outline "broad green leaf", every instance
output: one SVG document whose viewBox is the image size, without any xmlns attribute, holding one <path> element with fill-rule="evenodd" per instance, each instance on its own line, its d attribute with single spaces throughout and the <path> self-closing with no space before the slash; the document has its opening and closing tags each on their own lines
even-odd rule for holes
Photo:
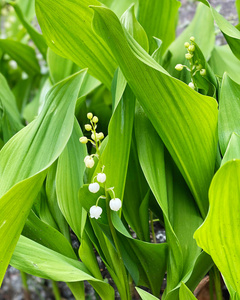
<svg viewBox="0 0 240 300">
<path fill-rule="evenodd" d="M 101 81 L 109 88 L 110 88 L 111 83 L 114 72 L 117 66 L 111 53 L 105 42 L 94 33 L 91 23 L 93 12 L 89 7 L 89 5 L 101 5 L 97 0 L 84 0 L 80 2 L 76 0 L 71 1 L 65 0 L 58 2 L 54 0 L 36 0 L 36 11 L 38 19 L 40 25 L 44 36 L 49 47 L 58 54 L 73 61 L 82 68 L 88 68 L 89 73 Z"/>
<path fill-rule="evenodd" d="M 1 110 L 0 129 L 3 133 L 3 137 L 5 142 L 9 139 L 23 127 L 21 123 L 20 113 L 19 112 L 17 107 L 15 98 L 9 87 L 7 82 L 3 75 L 0 72 L 0 104 Z"/>
<path fill-rule="evenodd" d="M 240 159 L 240 137 L 238 134 L 234 133 L 232 133 L 226 150 L 222 160 L 221 162 L 221 166 L 227 162 L 234 159 Z"/>
<path fill-rule="evenodd" d="M 226 280 L 238 294 L 238 298 L 240 295 L 240 288 L 239 284 L 240 280 L 240 264 L 239 251 L 240 253 L 239 234 L 240 220 L 237 213 L 240 209 L 240 188 L 239 184 L 240 176 L 240 160 L 232 160 L 222 166 L 215 175 L 212 181 L 209 192 L 209 197 L 210 205 L 209 212 L 202 226 L 196 231 L 194 236 L 199 246 L 211 256 L 214 262 Z"/>
<path fill-rule="evenodd" d="M 0 218 L 0 239 L 6 241 L 0 247 L 1 264 L 0 273 L 0 282 L 2 282 L 3 277 L 13 251 L 30 209 L 40 189 L 46 174 L 46 170 L 57 158 L 63 150 L 71 134 L 74 120 L 74 110 L 77 97 L 82 79 L 85 74 L 85 70 L 69 78 L 55 86 L 49 91 L 45 105 L 39 116 L 31 123 L 16 134 L 2 149 L 0 153 L 1 158 L 0 165 L 0 209 L 1 213 Z"/>
<path fill-rule="evenodd" d="M 47 62 L 49 67 L 49 71 L 51 79 L 54 84 L 58 82 L 71 75 L 73 70 L 74 63 L 70 60 L 65 58 L 58 55 L 50 48 L 48 48 L 47 55 Z"/>
<path fill-rule="evenodd" d="M 148 52 L 149 48 L 149 44 L 147 35 L 144 29 L 141 25 L 137 20 L 135 16 L 134 9 L 134 5 L 133 5 L 128 9 L 127 9 L 125 13 L 122 15 L 121 20 L 122 25 L 123 25 L 138 43 Z"/>
<path fill-rule="evenodd" d="M 56 230 L 58 230 L 65 236 L 68 241 L 72 241 L 71 240 L 69 229 L 69 225 L 66 221 L 59 207 L 58 200 L 57 202 L 56 183 L 56 178 L 57 166 L 58 162 L 56 160 L 48 170 L 48 172 L 46 180 L 46 195 L 47 195 L 46 199 L 48 210 L 57 226 Z"/>
<path fill-rule="evenodd" d="M 36 46 L 43 56 L 45 58 L 46 58 L 47 46 L 45 41 L 42 35 L 33 27 L 25 17 L 23 14 L 21 9 L 18 3 L 12 2 L 9 3 L 14 7 L 14 8 L 17 15 L 19 19 L 28 32 L 31 38 Z"/>
<path fill-rule="evenodd" d="M 180 289 L 180 295 L 179 293 L 180 298 L 178 299 L 183 300 L 194 300 L 194 299 L 196 300 L 195 296 L 192 293 L 184 283 L 182 283 Z"/>
<path fill-rule="evenodd" d="M 100 162 L 98 167 L 101 168 L 103 164 L 105 167 L 104 172 L 107 176 L 106 183 L 106 188 L 113 187 L 116 197 L 124 201 L 123 197 L 124 193 L 125 182 L 127 174 L 127 169 L 130 151 L 133 124 L 135 107 L 135 98 L 129 87 L 127 87 L 124 93 L 115 110 L 111 120 L 109 124 L 108 135 L 108 142 L 101 156 Z"/>
<path fill-rule="evenodd" d="M 27 20 L 31 21 L 33 18 L 35 14 L 35 0 L 18 0 L 17 3 L 18 4 Z"/>
<path fill-rule="evenodd" d="M 146 117 L 142 110 L 139 106 L 136 112 L 136 119 L 135 129 L 140 163 L 147 181 L 159 205 L 163 211 L 165 226 L 169 248 L 168 278 L 166 294 L 176 287 L 181 279 L 192 270 L 192 266 L 200 253 L 200 250 L 193 239 L 193 233 L 202 222 L 198 209 L 183 179 L 164 151 L 164 145 L 150 122 Z M 182 219 L 188 219 L 188 223 L 183 223 Z M 182 213 L 178 214 L 180 210 Z"/>
<path fill-rule="evenodd" d="M 78 139 L 82 136 L 82 132 L 80 128 L 75 118 L 74 126 L 73 129 L 72 134 L 65 148 L 60 156 L 58 160 L 57 172 L 56 177 L 56 186 L 57 198 L 58 204 L 68 223 L 77 236 L 80 241 L 83 233 L 84 226 L 86 218 L 86 211 L 82 207 L 79 201 L 78 196 L 78 192 L 79 188 L 83 185 L 83 176 L 85 168 L 84 158 L 87 154 L 86 145 L 80 143 Z"/>
<path fill-rule="evenodd" d="M 6 53 L 14 60 L 18 63 L 19 67 L 21 67 L 25 72 L 31 76 L 40 73 L 40 69 L 35 53 L 34 49 L 27 45 L 20 43 L 20 42 L 8 39 L 1 39 L 0 42 L 0 48 Z"/>
<path fill-rule="evenodd" d="M 240 75 L 239 70 L 240 66 L 240 62 L 233 54 L 231 50 L 228 45 L 224 45 L 222 46 L 217 46 L 213 49 L 209 63 L 215 74 L 221 77 L 222 77 L 225 72 L 227 72 L 230 77 L 239 84 L 240 84 Z"/>
<path fill-rule="evenodd" d="M 136 287 L 136 289 L 142 300 L 153 300 L 160 299 L 152 295 L 144 290 L 143 290 L 140 288 Z"/>
<path fill-rule="evenodd" d="M 234 55 L 240 60 L 240 54 L 239 50 L 240 46 L 240 31 L 236 28 L 229 22 L 211 6 L 207 0 L 197 0 L 202 2 L 207 6 L 208 6 L 219 28 L 222 32 L 226 40 Z"/>
<path fill-rule="evenodd" d="M 124 12 L 133 4 L 137 5 L 138 1 L 136 0 L 120 0 L 122 1 L 114 0 L 102 0 L 101 2 L 113 11 L 115 12 L 118 17 L 121 17 Z"/>
<path fill-rule="evenodd" d="M 116 16 L 109 9 L 100 7 L 93 7 L 95 13 L 93 21 L 93 25 L 96 32 L 107 42 L 113 53 L 121 69 L 131 88 L 172 156 L 194 195 L 202 215 L 206 215 L 208 205 L 207 200 L 207 192 L 213 173 L 215 161 L 217 141 L 216 137 L 217 121 L 217 104 L 215 100 L 211 98 L 202 96 L 194 91 L 183 83 L 169 76 L 164 69 L 157 64 L 136 42 L 126 31 L 124 32 Z"/>
<path fill-rule="evenodd" d="M 220 93 L 219 108 L 219 115 L 218 128 L 219 142 L 222 155 L 224 155 L 228 145 L 231 136 L 233 132 L 234 132 L 240 135 L 240 126 L 238 120 L 240 112 L 240 85 L 235 82 L 225 73 L 222 81 Z"/>
<path fill-rule="evenodd" d="M 138 15 L 139 21 L 146 31 L 149 39 L 150 47 L 150 54 L 157 48 L 153 37 L 156 37 L 162 40 L 163 44 L 163 53 L 175 38 L 175 30 L 176 20 L 178 12 L 180 5 L 180 1 L 174 0 L 150 1 L 152 0 L 139 0 L 139 10 Z"/>
<path fill-rule="evenodd" d="M 110 300 L 114 299 L 114 290 L 110 285 L 91 276 L 87 268 L 80 262 L 67 257 L 45 247 L 22 236 L 21 236 L 16 247 L 14 254 L 11 260 L 11 265 L 27 273 L 47 279 L 51 279 L 56 281 L 73 282 L 87 280 L 94 288 L 98 292 L 102 299 Z"/>
<path fill-rule="evenodd" d="M 162 65 L 167 68 L 168 72 L 173 76 L 180 79 L 188 84 L 190 80 L 190 74 L 185 69 L 180 72 L 174 69 L 177 64 L 189 65 L 187 59 L 186 61 L 185 55 L 187 52 L 184 46 L 184 42 L 189 42 L 190 37 L 194 36 L 197 44 L 201 50 L 206 60 L 208 60 L 214 47 L 215 42 L 214 21 L 211 13 L 207 7 L 200 3 L 197 8 L 196 13 L 191 23 L 173 43 L 169 47 L 165 57 L 166 61 Z M 170 62 L 168 57 L 170 52 L 171 55 Z M 198 29 L 201 28 L 201 30 Z"/>
<path fill-rule="evenodd" d="M 50 249 L 68 257 L 73 259 L 77 259 L 72 247 L 68 240 L 58 231 L 44 222 L 39 219 L 34 213 L 35 212 L 31 211 L 25 224 L 22 234 L 23 235 L 28 238 Z"/>
</svg>

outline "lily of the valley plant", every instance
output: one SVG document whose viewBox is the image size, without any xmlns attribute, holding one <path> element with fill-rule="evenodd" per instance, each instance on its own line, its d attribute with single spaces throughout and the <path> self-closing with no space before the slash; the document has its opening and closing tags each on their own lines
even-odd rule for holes
<svg viewBox="0 0 240 300">
<path fill-rule="evenodd" d="M 1 283 L 9 263 L 24 273 L 56 281 L 65 281 L 76 299 L 85 299 L 84 282 L 88 281 L 101 299 L 108 300 L 119 297 L 124 300 L 133 299 L 138 293 L 142 299 L 186 300 L 195 299 L 194 291 L 204 277 L 208 275 L 218 300 L 222 299 L 221 282 L 225 284 L 232 300 L 240 299 L 240 122 L 240 27 L 232 25 L 205 0 L 200 0 L 194 19 L 178 38 L 174 37 L 180 1 L 174 0 L 101 0 L 19 0 L 15 1 L 1 1 L 0 80 L 0 276 Z M 215 31 L 221 31 L 227 43 L 222 46 L 215 46 Z M 165 230 L 166 242 L 160 243 L 156 237 L 157 229 Z M 109 272 L 105 279 L 99 265 L 99 257 Z M 72 236 L 78 240 L 80 247 L 72 247 Z M 236 9 L 240 12 L 240 1 L 236 0 Z"/>
</svg>

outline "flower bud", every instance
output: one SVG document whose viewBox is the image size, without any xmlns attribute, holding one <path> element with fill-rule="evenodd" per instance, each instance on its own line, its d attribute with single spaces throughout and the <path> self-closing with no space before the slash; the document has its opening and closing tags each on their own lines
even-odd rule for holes
<svg viewBox="0 0 240 300">
<path fill-rule="evenodd" d="M 191 45 L 187 42 L 185 42 L 184 45 L 185 48 L 187 48 Z"/>
<path fill-rule="evenodd" d="M 87 118 L 91 120 L 93 117 L 93 115 L 90 111 L 87 115 Z"/>
<path fill-rule="evenodd" d="M 83 136 L 84 137 L 80 137 L 79 140 L 81 143 L 86 144 L 88 141 L 87 137 Z"/>
<path fill-rule="evenodd" d="M 190 88 L 195 89 L 194 83 L 192 82 L 191 81 L 188 85 Z"/>
<path fill-rule="evenodd" d="M 188 53 L 186 53 L 185 56 L 187 60 L 189 60 L 194 56 L 192 54 Z"/>
<path fill-rule="evenodd" d="M 97 140 L 102 140 L 104 137 L 104 135 L 101 131 L 100 133 L 96 133 Z"/>
<path fill-rule="evenodd" d="M 181 64 L 177 64 L 175 67 L 176 70 L 178 71 L 182 71 L 183 69 L 183 65 Z"/>
<path fill-rule="evenodd" d="M 13 69 L 15 69 L 13 70 L 17 69 L 18 66 L 16 61 L 14 60 L 10 60 L 9 62 L 9 66 Z"/>
<path fill-rule="evenodd" d="M 188 47 L 188 51 L 193 52 L 195 51 L 195 45 L 191 45 Z"/>
<path fill-rule="evenodd" d="M 92 126 L 89 124 L 85 124 L 85 128 L 87 131 L 91 131 L 92 130 Z"/>
<path fill-rule="evenodd" d="M 98 122 L 98 117 L 96 116 L 94 116 L 92 120 L 95 124 L 96 123 Z"/>
<path fill-rule="evenodd" d="M 118 198 L 114 198 L 116 199 L 111 199 L 109 203 L 110 209 L 114 211 L 118 211 L 122 206 L 122 203 L 120 199 Z"/>
<path fill-rule="evenodd" d="M 89 187 L 88 188 L 91 193 L 97 193 L 99 191 L 100 187 L 100 185 L 96 182 L 89 184 Z"/>
<path fill-rule="evenodd" d="M 91 135 L 91 139 L 96 142 L 97 140 L 98 142 L 97 136 L 97 132 L 95 136 L 95 134 L 94 131 Z"/>
<path fill-rule="evenodd" d="M 202 65 L 200 64 L 196 66 L 196 70 L 201 70 L 202 69 Z"/>
<path fill-rule="evenodd" d="M 91 156 L 87 156 L 84 158 L 84 162 L 87 168 L 92 168 L 94 165 L 94 161 L 92 157 Z"/>
<path fill-rule="evenodd" d="M 190 36 L 190 41 L 194 42 L 195 41 L 195 37 L 193 35 L 191 38 Z"/>
<path fill-rule="evenodd" d="M 102 213 L 102 208 L 98 206 L 95 205 L 91 207 L 89 212 L 90 214 L 90 218 L 94 218 L 96 219 L 100 218 L 100 217 Z"/>
<path fill-rule="evenodd" d="M 98 173 L 97 176 L 97 181 L 101 183 L 104 183 L 106 180 L 106 174 L 104 173 Z"/>
<path fill-rule="evenodd" d="M 201 69 L 200 71 L 200 75 L 203 76 L 207 75 L 206 74 L 206 69 Z"/>
</svg>

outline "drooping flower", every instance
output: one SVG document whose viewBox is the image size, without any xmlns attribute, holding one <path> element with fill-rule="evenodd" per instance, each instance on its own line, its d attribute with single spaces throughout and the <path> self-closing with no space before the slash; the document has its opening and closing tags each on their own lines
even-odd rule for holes
<svg viewBox="0 0 240 300">
<path fill-rule="evenodd" d="M 90 218 L 94 218 L 96 219 L 100 218 L 100 217 L 102 213 L 102 208 L 98 206 L 95 205 L 91 207 L 89 212 L 90 214 Z"/>
<path fill-rule="evenodd" d="M 106 180 L 106 174 L 104 173 L 98 173 L 97 176 L 97 181 L 101 183 L 104 183 Z"/>
<path fill-rule="evenodd" d="M 87 168 L 92 168 L 94 165 L 94 160 L 91 156 L 87 156 L 84 158 L 84 162 Z"/>
<path fill-rule="evenodd" d="M 122 206 L 122 201 L 118 198 L 113 198 L 115 199 L 111 199 L 109 203 L 110 209 L 114 211 L 118 211 Z"/>
<path fill-rule="evenodd" d="M 89 187 L 88 188 L 91 193 L 97 193 L 99 191 L 100 187 L 100 185 L 96 182 L 89 184 Z"/>
</svg>

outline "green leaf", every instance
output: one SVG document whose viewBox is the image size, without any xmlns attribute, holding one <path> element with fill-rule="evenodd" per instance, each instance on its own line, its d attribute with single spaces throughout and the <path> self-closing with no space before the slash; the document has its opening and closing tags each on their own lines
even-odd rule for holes
<svg viewBox="0 0 240 300">
<path fill-rule="evenodd" d="M 208 60 L 214 47 L 215 42 L 214 21 L 211 13 L 207 7 L 200 3 L 197 8 L 196 13 L 193 19 L 189 25 L 175 41 L 169 47 L 165 57 L 166 60 L 163 64 L 171 75 L 175 77 L 180 79 L 188 84 L 191 78 L 189 72 L 184 69 L 180 72 L 175 69 L 175 66 L 178 64 L 189 65 L 188 61 L 186 60 L 185 55 L 187 52 L 184 46 L 184 42 L 189 42 L 190 37 L 194 36 L 197 44 L 201 50 L 204 57 Z M 170 63 L 168 57 L 170 52 L 171 56 Z M 201 28 L 201 30 L 198 29 Z"/>
<path fill-rule="evenodd" d="M 180 295 L 179 293 L 180 298 L 178 299 L 183 300 L 194 300 L 194 299 L 196 300 L 195 296 L 192 293 L 184 283 L 182 283 L 180 289 Z"/>
<path fill-rule="evenodd" d="M 147 33 L 149 39 L 150 45 L 150 54 L 156 49 L 156 44 L 153 38 L 154 36 L 162 40 L 163 44 L 163 53 L 175 38 L 175 27 L 176 19 L 180 5 L 180 1 L 174 0 L 150 1 L 152 0 L 139 0 L 139 10 L 138 15 L 140 24 L 143 26 Z"/>
<path fill-rule="evenodd" d="M 56 229 L 60 231 L 67 239 L 68 241 L 72 241 L 71 240 L 69 229 L 69 225 L 66 221 L 59 207 L 57 199 L 56 188 L 56 180 L 57 164 L 57 160 L 48 170 L 48 172 L 46 180 L 46 196 L 47 194 L 46 200 L 46 204 L 48 212 L 52 217 L 57 228 Z M 40 210 L 40 215 L 42 216 L 41 212 Z"/>
<path fill-rule="evenodd" d="M 8 39 L 1 39 L 0 42 L 0 48 L 6 53 L 14 60 L 18 63 L 19 67 L 21 67 L 25 72 L 31 76 L 40 73 L 40 69 L 37 58 L 36 57 L 34 49 L 27 45 L 20 43 L 20 42 Z"/>
<path fill-rule="evenodd" d="M 34 213 L 35 212 L 31 211 L 25 224 L 22 234 L 32 240 L 50 249 L 68 257 L 73 259 L 77 259 L 72 247 L 68 240 L 58 231 L 44 222 L 39 219 Z"/>
<path fill-rule="evenodd" d="M 142 300 L 153 300 L 160 299 L 143 290 L 137 287 L 136 288 L 136 289 L 138 293 L 141 297 Z"/>
<path fill-rule="evenodd" d="M 240 66 L 240 62 L 233 54 L 231 50 L 228 45 L 223 45 L 225 46 L 217 46 L 213 49 L 209 63 L 215 74 L 221 77 L 223 76 L 224 72 L 227 72 L 230 77 L 239 84 L 240 84 L 240 75 L 239 70 Z"/>
<path fill-rule="evenodd" d="M 11 265 L 27 273 L 40 277 L 47 279 L 51 279 L 56 281 L 73 282 L 87 280 L 94 288 L 98 292 L 102 299 L 110 300 L 114 299 L 114 291 L 112 287 L 108 284 L 93 277 L 91 275 L 83 263 L 72 259 L 62 255 L 45 247 L 22 236 L 21 236 L 16 247 L 15 251 L 11 260 Z"/>
<path fill-rule="evenodd" d="M 21 123 L 20 113 L 19 112 L 17 107 L 15 98 L 9 87 L 7 82 L 3 75 L 0 72 L 0 87 L 1 85 L 0 94 L 0 105 L 1 115 L 2 121 L 0 118 L 1 122 L 0 129 L 3 133 L 3 137 L 5 142 L 9 139 L 23 127 Z"/>
<path fill-rule="evenodd" d="M 239 284 L 240 280 L 240 261 L 239 254 L 240 250 L 239 235 L 240 220 L 237 213 L 240 209 L 240 204 L 239 200 L 240 196 L 240 188 L 239 184 L 240 176 L 240 160 L 234 160 L 228 162 L 221 167 L 215 175 L 212 181 L 209 192 L 209 197 L 210 205 L 209 212 L 202 226 L 196 231 L 194 236 L 199 246 L 211 256 L 214 262 L 226 280 L 238 294 L 238 298 L 240 295 L 240 288 Z"/>
<path fill-rule="evenodd" d="M 54 0 L 36 0 L 36 11 L 39 23 L 47 43 L 50 48 L 59 55 L 71 60 L 82 68 L 88 68 L 89 73 L 101 81 L 109 88 L 110 87 L 114 72 L 117 66 L 111 53 L 105 42 L 95 34 L 92 28 L 91 22 L 93 14 L 92 10 L 89 8 L 89 4 L 100 5 L 100 2 L 93 0 L 84 0 L 80 2 L 76 0 L 71 1 L 65 0 L 58 2 Z"/>
<path fill-rule="evenodd" d="M 237 11 L 239 20 L 240 22 L 240 0 L 236 0 L 235 4 L 236 6 Z"/>
<path fill-rule="evenodd" d="M 28 32 L 31 38 L 38 49 L 42 54 L 44 58 L 46 58 L 47 46 L 45 41 L 42 35 L 34 28 L 24 16 L 20 7 L 19 4 L 18 4 L 14 2 L 10 2 L 10 3 L 14 8 L 17 15 L 19 19 Z"/>
<path fill-rule="evenodd" d="M 157 64 L 131 37 L 127 32 L 124 32 L 117 18 L 109 9 L 100 7 L 93 7 L 95 13 L 93 21 L 93 25 L 96 32 L 107 42 L 118 62 L 123 73 L 135 95 L 144 109 L 147 115 L 165 144 L 180 170 L 194 195 L 202 215 L 206 215 L 208 205 L 207 200 L 207 192 L 214 170 L 217 140 L 216 138 L 217 120 L 217 104 L 215 100 L 211 98 L 202 96 L 194 91 L 183 83 L 169 76 L 164 69 Z"/>
<path fill-rule="evenodd" d="M 235 82 L 225 73 L 222 82 L 220 94 L 219 107 L 219 117 L 218 126 L 219 142 L 222 155 L 224 155 L 228 145 L 231 136 L 233 132 L 234 132 L 240 135 L 240 126 L 238 120 L 240 112 L 240 85 Z"/>
<path fill-rule="evenodd" d="M 240 159 L 240 137 L 238 134 L 234 133 L 232 133 L 231 137 L 229 142 L 225 153 L 223 158 L 221 162 L 221 166 L 227 162 L 234 159 Z"/>
<path fill-rule="evenodd" d="M 133 5 L 128 9 L 127 9 L 125 13 L 122 15 L 121 20 L 122 25 L 123 25 L 138 43 L 148 52 L 149 48 L 149 44 L 147 35 L 144 29 L 141 25 L 137 20 L 134 13 L 134 5 Z"/>
<path fill-rule="evenodd" d="M 178 285 L 179 281 L 192 270 L 192 266 L 200 253 L 200 250 L 193 239 L 193 234 L 202 222 L 198 209 L 182 177 L 177 170 L 164 150 L 164 145 L 150 122 L 146 117 L 142 110 L 139 106 L 136 111 L 136 118 L 135 129 L 140 163 L 147 181 L 157 201 L 163 212 L 168 243 L 169 244 L 168 271 L 168 277 L 166 294 Z M 183 219 L 188 219 L 187 223 L 182 222 Z"/>
<path fill-rule="evenodd" d="M 85 70 L 57 84 L 49 91 L 44 108 L 35 120 L 16 134 L 2 149 L 0 153 L 1 158 L 0 165 L 0 225 L 0 239 L 5 241 L 0 247 L 1 265 L 0 272 L 0 282 L 2 282 L 3 277 L 11 256 L 31 207 L 41 187 L 43 181 L 46 175 L 46 170 L 57 158 L 63 150 L 71 134 L 74 120 L 74 112 L 75 104 L 81 83 L 82 79 L 85 74 Z"/>
<path fill-rule="evenodd" d="M 207 0 L 197 0 L 203 2 L 204 4 L 208 6 L 219 28 L 222 32 L 226 40 L 234 55 L 240 60 L 240 54 L 239 50 L 240 44 L 240 31 L 236 28 L 230 23 L 220 14 L 211 6 Z"/>
<path fill-rule="evenodd" d="M 133 4 L 137 5 L 137 0 L 120 0 L 122 1 L 114 0 L 102 0 L 101 3 L 102 3 L 113 11 L 115 12 L 118 17 L 121 17 L 124 12 Z"/>
<path fill-rule="evenodd" d="M 84 158 L 87 154 L 86 145 L 80 143 L 78 139 L 82 136 L 82 132 L 80 128 L 75 118 L 74 126 L 73 129 L 72 134 L 65 148 L 60 156 L 58 160 L 57 172 L 56 177 L 56 188 L 58 204 L 68 223 L 77 236 L 80 241 L 82 236 L 86 217 L 86 211 L 82 207 L 79 201 L 78 197 L 78 193 L 79 189 L 83 184 L 83 176 L 85 169 Z"/>
</svg>

